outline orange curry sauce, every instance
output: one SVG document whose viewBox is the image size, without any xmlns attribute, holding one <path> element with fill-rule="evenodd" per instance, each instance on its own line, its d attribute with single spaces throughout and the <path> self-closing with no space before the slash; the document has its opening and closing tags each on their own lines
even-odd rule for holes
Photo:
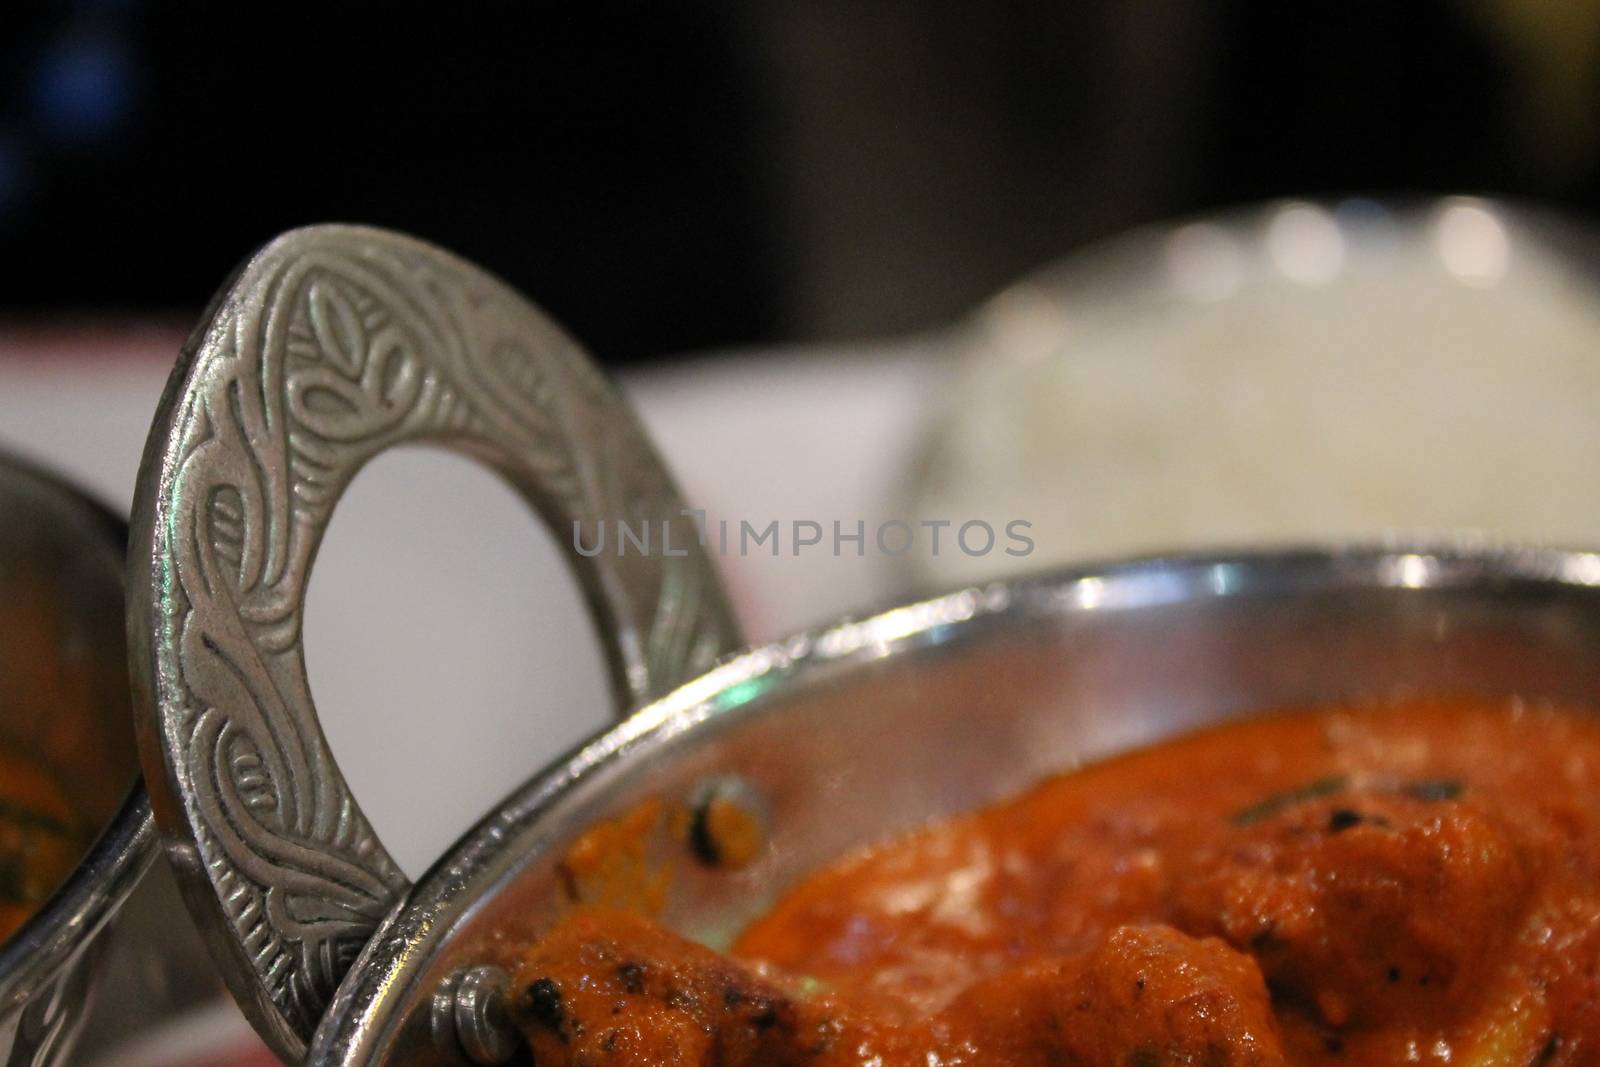
<svg viewBox="0 0 1600 1067">
<path fill-rule="evenodd" d="M 1214 729 L 1047 780 L 1020 797 L 858 852 L 805 878 L 722 956 L 626 911 L 579 908 L 528 953 L 514 980 L 513 1012 L 540 1066 L 667 1064 L 885 1067 L 946 1065 L 1407 1064 L 1505 1065 L 1600 1063 L 1600 717 L 1512 704 L 1434 698 L 1283 714 Z"/>
</svg>

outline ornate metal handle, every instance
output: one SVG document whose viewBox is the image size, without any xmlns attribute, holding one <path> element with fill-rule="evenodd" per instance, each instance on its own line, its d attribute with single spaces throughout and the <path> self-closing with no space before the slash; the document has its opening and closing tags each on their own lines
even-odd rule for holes
<svg viewBox="0 0 1600 1067">
<path fill-rule="evenodd" d="M 610 550 L 571 554 L 605 638 L 623 705 L 635 706 L 701 671 L 739 639 L 716 577 L 668 474 L 625 405 L 572 340 L 507 286 L 458 258 L 405 236 L 370 229 L 327 226 L 286 233 L 251 258 L 211 306 L 169 381 L 147 446 L 133 512 L 128 584 L 130 645 L 144 765 L 157 817 L 191 906 L 240 1005 L 276 1051 L 295 1060 L 355 955 L 408 886 L 376 837 L 335 764 L 314 710 L 302 654 L 301 624 L 309 573 L 334 504 L 357 470 L 377 453 L 401 442 L 429 441 L 468 452 L 496 468 L 564 537 L 579 522 L 591 546 L 602 523 L 613 530 Z M 655 552 L 618 552 L 615 529 L 621 522 L 658 533 Z"/>
</svg>

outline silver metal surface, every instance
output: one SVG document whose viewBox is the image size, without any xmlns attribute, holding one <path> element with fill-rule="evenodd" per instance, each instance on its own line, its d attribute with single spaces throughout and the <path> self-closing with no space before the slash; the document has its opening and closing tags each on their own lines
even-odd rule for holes
<svg viewBox="0 0 1600 1067">
<path fill-rule="evenodd" d="M 771 831 L 763 856 L 740 871 L 710 869 L 666 837 L 671 892 L 662 918 L 681 933 L 721 945 L 802 874 L 856 846 L 1015 791 L 1044 775 L 1182 730 L 1273 707 L 1409 690 L 1510 695 L 1595 707 L 1600 695 L 1600 553 L 1445 545 L 1432 548 L 1360 548 L 1148 559 L 974 588 L 752 650 L 697 678 L 593 740 L 523 787 L 422 878 L 359 956 L 308 1049 L 312 1066 L 437 1063 L 430 1023 L 433 992 L 450 976 L 477 966 L 508 967 L 564 906 L 555 869 L 566 846 L 585 829 L 651 798 L 672 806 L 692 803 L 708 776 L 735 775 L 765 801 Z"/>
<path fill-rule="evenodd" d="M 123 524 L 66 485 L 0 457 L 0 745 L 38 760 L 66 782 L 80 821 L 105 828 L 58 890 L 0 948 L 0 1061 L 11 1067 L 43 1067 L 68 1062 L 108 943 L 104 932 L 154 857 L 154 830 L 143 788 L 132 787 L 138 775 L 131 734 L 121 625 Z"/>
<path fill-rule="evenodd" d="M 147 447 L 132 518 L 128 626 L 141 754 L 169 856 L 235 997 L 275 1052 L 295 1060 L 351 962 L 408 888 L 338 771 L 316 717 L 304 667 L 300 629 L 311 566 L 337 497 L 364 463 L 393 444 L 425 441 L 470 453 L 492 466 L 552 524 L 564 546 L 581 523 L 586 546 L 607 535 L 606 552 L 570 554 L 600 625 L 623 709 L 661 695 L 739 643 L 712 570 L 669 477 L 624 404 L 569 338 L 504 284 L 446 252 L 399 235 L 352 227 L 314 227 L 281 236 L 250 259 L 215 301 L 173 373 Z M 654 551 L 619 551 L 623 523 L 656 539 Z"/>
<path fill-rule="evenodd" d="M 432 1001 L 434 1047 L 455 1062 L 491 1067 L 509 1062 L 520 1047 L 520 1040 L 512 1026 L 506 1004 L 509 976 L 503 969 L 492 966 L 478 966 L 453 976 L 438 989 Z"/>
<path fill-rule="evenodd" d="M 702 864 L 725 869 L 736 869 L 752 861 L 762 851 L 769 828 L 769 817 L 763 797 L 748 783 L 736 776 L 719 776 L 704 781 L 693 789 L 688 808 L 689 816 L 688 841 L 693 854 Z M 745 842 L 727 842 L 720 839 L 716 824 L 716 811 L 720 808 L 737 812 L 752 840 Z M 729 844 L 742 845 L 739 853 L 730 853 Z M 747 848 L 751 855 L 741 854 Z"/>
</svg>

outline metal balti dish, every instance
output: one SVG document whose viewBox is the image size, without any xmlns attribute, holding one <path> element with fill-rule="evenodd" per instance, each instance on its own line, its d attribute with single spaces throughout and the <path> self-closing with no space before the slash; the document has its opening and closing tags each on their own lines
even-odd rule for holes
<svg viewBox="0 0 1600 1067">
<path fill-rule="evenodd" d="M 452 1063 L 435 1052 L 442 987 L 486 964 L 505 965 L 559 913 L 556 866 L 567 844 L 584 829 L 649 797 L 691 805 L 710 782 L 736 780 L 764 811 L 769 833 L 761 859 L 741 871 L 708 870 L 681 846 L 674 858 L 674 891 L 663 918 L 678 931 L 720 943 L 802 875 L 855 846 L 996 799 L 1076 763 L 1276 705 L 1410 689 L 1520 695 L 1593 705 L 1600 675 L 1600 556 L 1557 552 L 1351 549 L 1143 560 L 966 590 L 748 652 L 637 713 L 530 783 L 463 840 L 417 887 L 359 958 L 312 1043 L 309 1064 Z"/>
<path fill-rule="evenodd" d="M 19 464 L 0 458 L 0 745 L 37 759 L 61 779 L 82 823 L 104 828 L 71 874 L 12 936 L 0 945 L 0 1062 L 31 1067 L 65 1063 L 73 1050 L 107 946 L 106 928 L 155 856 L 155 835 L 143 789 L 135 786 L 138 770 L 130 728 L 122 616 L 123 523 L 67 486 Z M 40 692 L 33 680 L 45 673 L 60 684 Z"/>
<path fill-rule="evenodd" d="M 699 674 L 704 655 L 733 635 L 705 557 L 573 557 L 591 588 L 626 703 L 654 700 L 523 787 L 467 834 L 416 886 L 406 886 L 368 831 L 317 727 L 299 654 L 297 622 L 316 539 L 339 490 L 362 461 L 395 440 L 436 439 L 484 455 L 558 523 L 626 514 L 672 520 L 677 498 L 635 426 L 565 338 L 500 284 L 431 247 L 377 231 L 316 228 L 284 236 L 248 263 L 178 368 L 146 456 L 130 556 L 130 630 L 146 765 L 168 849 L 235 993 L 282 1056 L 320 1065 L 502 1063 L 517 1055 L 503 1000 L 505 971 L 563 906 L 556 870 L 565 847 L 586 829 L 652 798 L 691 812 L 711 793 L 747 806 L 766 829 L 757 859 L 733 871 L 710 865 L 675 838 L 657 842 L 671 887 L 662 917 L 678 931 L 722 942 L 803 873 L 861 843 L 994 799 L 1072 764 L 1265 707 L 1408 689 L 1517 695 L 1587 704 L 1600 689 L 1600 554 L 1493 548 L 1363 548 L 1150 559 L 973 588 L 746 652 Z M 403 404 L 376 405 L 366 418 L 392 420 L 341 448 L 310 424 L 297 373 L 407 381 Z M 467 389 L 512 335 L 521 337 L 492 380 L 542 383 L 542 389 L 475 392 L 472 432 L 441 432 L 421 394 Z M 410 370 L 366 371 L 375 353 L 414 361 Z M 622 459 L 632 493 L 606 493 Z M 381 394 L 347 389 L 347 413 Z"/>
</svg>

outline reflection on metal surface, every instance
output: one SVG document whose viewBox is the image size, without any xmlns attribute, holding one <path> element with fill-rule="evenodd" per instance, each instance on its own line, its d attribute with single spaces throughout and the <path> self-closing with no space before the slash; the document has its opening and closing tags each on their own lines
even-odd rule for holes
<svg viewBox="0 0 1600 1067">
<path fill-rule="evenodd" d="M 1578 584 L 1593 585 L 1600 586 L 1600 553 L 1588 552 L 1573 552 L 1566 559 L 1560 576 L 1563 580 Z"/>
<path fill-rule="evenodd" d="M 1385 577 L 1391 584 L 1410 589 L 1419 589 L 1427 587 L 1438 568 L 1438 562 L 1431 557 L 1412 553 L 1397 555 L 1391 560 L 1386 572 Z"/>
<path fill-rule="evenodd" d="M 1074 585 L 1068 594 L 1077 607 L 1083 610 L 1094 610 L 1103 605 L 1105 600 L 1105 583 L 1101 578 L 1091 576 L 1083 579 Z"/>
<path fill-rule="evenodd" d="M 979 593 L 974 590 L 965 590 L 950 596 L 892 610 L 869 620 L 837 627 L 818 638 L 818 653 L 825 656 L 842 656 L 869 649 L 876 655 L 886 655 L 894 643 L 910 635 L 971 618 L 979 608 Z"/>
</svg>

